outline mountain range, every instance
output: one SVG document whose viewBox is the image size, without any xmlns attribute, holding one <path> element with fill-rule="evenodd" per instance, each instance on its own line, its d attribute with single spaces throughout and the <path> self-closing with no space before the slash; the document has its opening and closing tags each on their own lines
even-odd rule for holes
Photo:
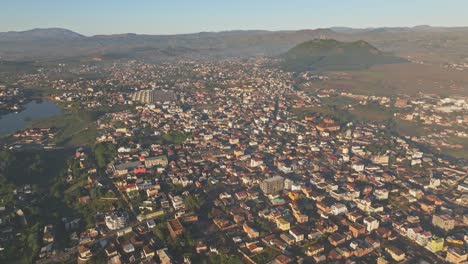
<svg viewBox="0 0 468 264">
<path fill-rule="evenodd" d="M 293 47 L 303 42 L 315 39 L 334 39 L 340 41 L 354 41 L 363 40 L 383 51 L 404 55 L 408 53 L 435 52 L 445 50 L 449 44 L 452 50 L 460 50 L 460 53 L 468 54 L 468 48 L 465 43 L 468 39 L 468 27 L 452 28 L 444 28 L 425 26 L 419 26 L 410 28 L 403 27 L 395 28 L 376 28 L 358 29 L 339 27 L 323 29 L 312 29 L 292 31 L 269 31 L 259 30 L 211 32 L 204 32 L 189 34 L 169 35 L 120 34 L 87 36 L 65 29 L 58 28 L 36 29 L 25 31 L 0 33 L 0 60 L 9 60 L 18 61 L 31 60 L 50 61 L 97 56 L 113 59 L 120 58 L 139 58 L 149 60 L 164 60 L 184 57 L 198 59 L 215 59 L 236 56 L 246 57 L 259 56 L 277 56 L 286 52 Z"/>
</svg>

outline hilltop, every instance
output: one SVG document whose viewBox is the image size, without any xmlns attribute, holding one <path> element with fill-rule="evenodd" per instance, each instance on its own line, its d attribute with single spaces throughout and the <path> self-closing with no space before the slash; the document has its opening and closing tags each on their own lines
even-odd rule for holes
<svg viewBox="0 0 468 264">
<path fill-rule="evenodd" d="M 75 41 L 79 39 L 85 39 L 85 36 L 67 29 L 57 28 L 45 28 L 47 29 L 39 28 L 29 30 L 25 31 L 18 31 L 0 32 L 0 42 L 16 42 L 39 41 Z"/>
<path fill-rule="evenodd" d="M 354 42 L 342 42 L 331 39 L 320 39 L 318 40 L 313 40 L 302 43 L 296 46 L 281 56 L 284 60 L 281 66 L 288 71 L 328 71 L 365 69 L 375 65 L 396 63 L 405 62 L 405 60 L 400 58 L 385 54 L 370 44 L 362 40 Z"/>
</svg>

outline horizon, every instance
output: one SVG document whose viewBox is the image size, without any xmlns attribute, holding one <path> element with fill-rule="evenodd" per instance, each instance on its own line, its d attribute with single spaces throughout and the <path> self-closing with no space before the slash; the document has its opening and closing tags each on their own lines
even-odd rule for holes
<svg viewBox="0 0 468 264">
<path fill-rule="evenodd" d="M 252 1 L 241 0 L 234 3 L 220 3 L 213 0 L 207 0 L 194 2 L 181 0 L 174 3 L 160 3 L 144 0 L 138 2 L 119 0 L 110 2 L 104 1 L 95 2 L 88 0 L 77 2 L 69 2 L 49 0 L 39 1 L 24 0 L 4 3 L 0 18 L 0 32 L 24 31 L 36 28 L 64 28 L 87 36 L 121 34 L 130 33 L 152 35 L 173 35 L 206 32 L 215 32 L 247 30 L 290 31 L 309 29 L 339 27 L 360 28 L 413 27 L 419 25 L 434 25 L 434 27 L 464 27 L 468 22 L 463 10 L 468 9 L 468 3 L 460 0 L 448 0 L 443 2 L 432 0 L 427 1 L 419 0 L 409 2 L 397 0 L 390 3 L 368 0 L 340 2 L 334 1 L 325 3 L 317 0 L 296 0 L 291 3 L 264 0 Z"/>
<path fill-rule="evenodd" d="M 151 34 L 143 33 L 129 32 L 111 33 L 107 33 L 90 35 L 82 33 L 78 31 L 67 28 L 59 27 L 39 27 L 21 30 L 0 31 L 0 33 L 22 33 L 37 30 L 52 30 L 54 29 L 72 31 L 70 32 L 76 33 L 88 37 L 103 35 L 124 35 L 128 34 L 143 35 L 158 35 L 162 36 L 181 35 L 185 35 L 207 33 L 211 33 L 238 32 L 260 31 L 269 32 L 292 32 L 312 30 L 331 30 L 341 28 L 345 29 L 360 30 L 387 29 L 405 28 L 410 29 L 414 29 L 418 27 L 440 28 L 444 28 L 448 29 L 453 28 L 468 28 L 468 25 L 448 26 L 442 26 L 423 24 L 418 25 L 406 26 L 392 26 L 370 27 L 359 27 L 337 26 L 314 28 L 283 29 L 274 30 L 262 29 L 233 29 L 213 31 L 196 31 L 192 32 L 160 34 L 158 33 Z"/>
</svg>

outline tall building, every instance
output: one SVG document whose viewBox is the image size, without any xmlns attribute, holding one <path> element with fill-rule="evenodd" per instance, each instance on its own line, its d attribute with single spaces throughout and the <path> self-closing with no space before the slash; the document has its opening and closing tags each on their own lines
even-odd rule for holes
<svg viewBox="0 0 468 264">
<path fill-rule="evenodd" d="M 175 101 L 177 98 L 176 94 L 170 91 L 158 90 L 142 90 L 137 92 L 136 92 L 131 95 L 131 100 L 134 101 L 142 103 L 147 103 L 164 102 Z"/>
<path fill-rule="evenodd" d="M 110 214 L 105 216 L 105 222 L 107 227 L 111 230 L 115 230 L 123 228 L 126 226 L 127 217 L 125 213 L 121 212 L 113 212 Z"/>
<path fill-rule="evenodd" d="M 282 190 L 283 190 L 284 186 L 284 178 L 280 176 L 274 176 L 276 177 L 269 178 L 260 183 L 260 187 L 262 191 L 266 194 L 273 194 Z"/>
</svg>

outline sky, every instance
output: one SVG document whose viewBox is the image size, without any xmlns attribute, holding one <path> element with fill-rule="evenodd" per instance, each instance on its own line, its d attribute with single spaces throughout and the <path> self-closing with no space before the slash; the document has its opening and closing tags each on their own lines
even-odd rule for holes
<svg viewBox="0 0 468 264">
<path fill-rule="evenodd" d="M 299 0 L 0 0 L 0 32 L 29 30 L 35 28 L 61 27 L 86 35 L 128 33 L 151 34 L 175 34 L 208 31 L 241 30 L 261 29 L 266 30 L 289 30 L 310 29 L 340 26 L 363 28 L 367 27 L 428 25 L 437 26 L 468 26 L 468 0 Z"/>
</svg>

